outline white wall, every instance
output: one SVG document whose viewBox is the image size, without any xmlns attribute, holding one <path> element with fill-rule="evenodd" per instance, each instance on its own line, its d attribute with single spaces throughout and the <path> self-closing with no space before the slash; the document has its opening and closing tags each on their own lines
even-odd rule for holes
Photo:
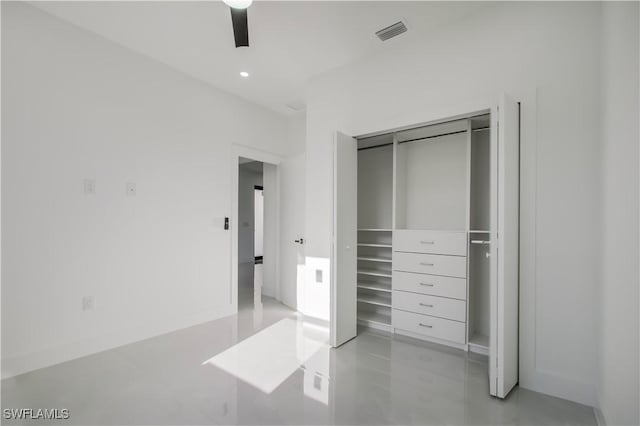
<svg viewBox="0 0 640 426">
<path fill-rule="evenodd" d="M 278 278 L 278 263 L 279 237 L 278 204 L 280 203 L 279 198 L 279 184 L 278 179 L 277 166 L 272 164 L 264 163 L 263 167 L 264 195 L 264 240 L 263 271 L 264 269 L 262 292 L 263 295 L 279 299 L 277 282 Z"/>
<path fill-rule="evenodd" d="M 296 244 L 295 240 L 305 237 L 304 217 L 305 207 L 305 142 L 306 118 L 304 113 L 290 118 L 288 128 L 289 156 L 280 163 L 281 191 L 280 232 L 281 238 L 280 265 L 280 300 L 289 307 L 305 312 L 304 305 L 304 245 Z"/>
<path fill-rule="evenodd" d="M 602 287 L 600 295 L 601 316 L 600 341 L 600 380 L 597 405 L 607 424 L 616 425 L 640 425 L 639 406 L 639 309 L 638 292 L 639 280 L 639 230 L 638 226 L 639 210 L 639 99 L 639 8 L 637 2 L 621 3 L 611 3 L 603 4 L 603 66 L 602 70 L 603 116 L 603 190 Z"/>
<path fill-rule="evenodd" d="M 254 245 L 255 241 L 255 223 L 254 186 L 263 186 L 263 176 L 262 172 L 255 171 L 251 163 L 245 163 L 239 165 L 238 194 L 238 225 L 236 229 L 238 230 L 238 263 L 254 263 L 255 259 Z"/>
<path fill-rule="evenodd" d="M 600 3 L 502 3 L 466 20 L 415 42 L 391 42 L 380 54 L 323 75 L 312 82 L 308 93 L 306 171 L 306 260 L 308 266 L 306 290 L 312 289 L 321 305 L 318 315 L 328 317 L 329 293 L 332 199 L 332 137 L 336 130 L 356 135 L 432 120 L 496 105 L 501 90 L 522 102 L 522 177 L 521 384 L 525 387 L 589 404 L 594 404 L 597 365 L 596 348 L 599 243 L 600 207 L 599 183 L 600 156 Z M 323 269 L 324 283 L 309 282 L 316 268 Z"/>
<path fill-rule="evenodd" d="M 230 232 L 223 230 L 223 217 L 231 215 L 231 144 L 236 142 L 280 155 L 287 151 L 286 121 L 272 113 L 185 76 L 169 68 L 20 3 L 2 2 L 2 373 L 4 377 L 233 313 L 230 290 Z M 96 296 L 96 310 L 83 313 L 81 303 L 84 295 Z M 96 179 L 96 194 L 83 195 L 84 178 Z M 125 195 L 125 182 L 136 182 L 137 197 Z"/>
</svg>

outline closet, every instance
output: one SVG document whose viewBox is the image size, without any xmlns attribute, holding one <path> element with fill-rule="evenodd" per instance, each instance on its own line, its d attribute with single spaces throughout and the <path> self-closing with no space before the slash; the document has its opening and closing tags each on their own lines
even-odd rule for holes
<svg viewBox="0 0 640 426">
<path fill-rule="evenodd" d="M 345 288 L 354 288 L 357 324 L 482 354 L 489 355 L 490 394 L 504 398 L 518 380 L 518 275 L 519 105 L 505 97 L 499 106 L 456 117 L 357 138 L 338 135 L 336 149 L 357 151 L 354 162 L 341 165 L 355 167 L 357 195 L 335 197 L 335 222 L 345 225 L 345 212 L 357 210 L 357 229 L 351 241 L 336 234 L 336 256 L 355 257 L 355 273 L 339 266 L 346 261 L 334 257 L 334 294 L 346 294 Z M 334 194 L 344 193 L 346 181 L 340 178 L 340 163 L 337 157 Z M 335 301 L 337 328 L 344 328 L 340 306 L 348 307 L 349 300 Z M 354 243 L 358 249 L 353 254 L 348 250 Z"/>
</svg>

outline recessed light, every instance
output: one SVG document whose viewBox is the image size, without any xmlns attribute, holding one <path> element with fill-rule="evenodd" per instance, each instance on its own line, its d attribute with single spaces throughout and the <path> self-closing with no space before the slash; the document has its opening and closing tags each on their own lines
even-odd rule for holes
<svg viewBox="0 0 640 426">
<path fill-rule="evenodd" d="M 249 77 L 249 73 L 245 71 L 241 71 L 240 74 L 241 77 L 245 78 Z"/>
</svg>

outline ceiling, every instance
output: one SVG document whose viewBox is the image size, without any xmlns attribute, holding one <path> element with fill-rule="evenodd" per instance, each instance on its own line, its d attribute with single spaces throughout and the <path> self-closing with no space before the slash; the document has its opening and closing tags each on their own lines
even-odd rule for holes
<svg viewBox="0 0 640 426">
<path fill-rule="evenodd" d="M 462 19 L 487 7 L 487 3 L 479 2 L 321 1 L 255 1 L 248 11 L 250 48 L 235 48 L 229 10 L 221 1 L 102 1 L 72 1 L 68 2 L 44 1 L 31 3 L 43 10 L 174 68 L 200 80 L 282 114 L 295 113 L 287 104 L 304 104 L 304 89 L 309 79 L 328 70 L 342 66 L 383 49 L 393 49 L 395 45 L 423 37 L 440 27 Z M 406 33 L 383 43 L 373 34 L 378 30 L 402 19 L 410 30 Z M 240 78 L 239 71 L 249 71 L 250 78 Z"/>
</svg>

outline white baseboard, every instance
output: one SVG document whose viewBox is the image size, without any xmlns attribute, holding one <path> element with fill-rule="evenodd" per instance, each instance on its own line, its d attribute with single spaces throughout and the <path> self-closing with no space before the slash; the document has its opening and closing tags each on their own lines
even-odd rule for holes
<svg viewBox="0 0 640 426">
<path fill-rule="evenodd" d="M 594 384 L 565 377 L 540 370 L 536 370 L 525 375 L 521 370 L 519 383 L 520 387 L 549 395 L 592 407 L 595 406 L 595 391 Z"/>
<path fill-rule="evenodd" d="M 599 408 L 595 407 L 593 409 L 596 420 L 598 426 L 606 426 L 607 424 L 605 420 L 604 416 L 602 412 Z"/>
<path fill-rule="evenodd" d="M 100 352 L 168 333 L 234 314 L 233 306 L 229 306 L 205 311 L 178 318 L 173 318 L 163 321 L 156 320 L 112 332 L 108 334 L 65 343 L 36 352 L 6 358 L 2 358 L 2 367 L 1 374 L 2 380 L 32 371 Z"/>
</svg>

